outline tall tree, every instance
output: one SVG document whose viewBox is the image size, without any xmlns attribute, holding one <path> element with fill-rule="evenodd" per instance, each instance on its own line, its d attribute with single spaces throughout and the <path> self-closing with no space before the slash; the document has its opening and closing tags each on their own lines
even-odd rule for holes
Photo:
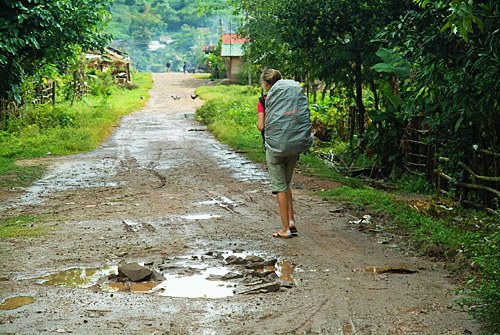
<svg viewBox="0 0 500 335">
<path fill-rule="evenodd" d="M 25 77 L 33 75 L 47 64 L 68 59 L 81 50 L 103 48 L 108 42 L 111 37 L 102 33 L 104 25 L 110 14 L 105 10 L 109 5 L 109 0 L 61 0 L 56 2 L 49 0 L 3 0 L 1 5 L 3 9 L 0 13 L 0 78 L 0 96 L 6 98 L 10 96 L 20 101 L 19 89 Z"/>
<path fill-rule="evenodd" d="M 285 0 L 280 2 L 255 0 L 235 0 L 236 8 L 247 12 L 250 18 L 248 26 L 243 28 L 251 38 L 253 43 L 257 42 L 260 52 L 252 52 L 254 58 L 259 61 L 268 61 L 279 63 L 295 75 L 301 76 L 306 74 L 313 79 L 320 79 L 327 83 L 335 83 L 350 87 L 357 107 L 357 121 L 359 132 L 363 134 L 366 108 L 363 102 L 363 85 L 373 84 L 373 72 L 370 68 L 378 61 L 375 55 L 379 45 L 373 41 L 377 33 L 404 11 L 408 5 L 408 1 L 399 2 L 350 0 L 313 0 L 303 1 Z"/>
</svg>

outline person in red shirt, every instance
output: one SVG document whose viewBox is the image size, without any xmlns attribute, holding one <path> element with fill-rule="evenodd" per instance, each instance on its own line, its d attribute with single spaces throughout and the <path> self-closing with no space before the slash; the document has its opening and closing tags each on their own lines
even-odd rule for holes
<svg viewBox="0 0 500 335">
<path fill-rule="evenodd" d="M 266 151 L 266 160 L 269 174 L 274 195 L 276 193 L 279 207 L 282 224 L 282 229 L 271 236 L 278 238 L 290 238 L 293 234 L 297 234 L 297 230 L 295 223 L 292 192 L 289 185 L 295 164 L 298 159 L 298 155 L 291 157 L 275 157 L 268 151 Z M 264 87 L 268 92 L 275 83 L 281 79 L 281 73 L 276 70 L 269 69 L 264 72 L 261 77 Z M 257 110 L 258 114 L 257 128 L 262 134 L 265 142 L 264 130 L 265 132 L 265 96 L 259 99 Z M 274 190 L 276 187 L 280 187 L 280 189 Z"/>
</svg>

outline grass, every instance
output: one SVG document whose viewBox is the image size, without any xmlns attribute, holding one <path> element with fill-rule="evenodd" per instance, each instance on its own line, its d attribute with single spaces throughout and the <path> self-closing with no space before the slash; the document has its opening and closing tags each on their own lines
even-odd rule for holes
<svg viewBox="0 0 500 335">
<path fill-rule="evenodd" d="M 45 234 L 54 228 L 51 226 L 41 225 L 39 224 L 45 223 L 47 219 L 45 218 L 33 216 L 17 216 L 19 217 L 0 218 L 0 239 L 11 238 L 20 238 L 33 237 L 40 236 Z"/>
<path fill-rule="evenodd" d="M 301 155 L 297 168 L 302 174 L 337 182 L 345 186 L 319 193 L 325 198 L 344 203 L 348 210 L 359 216 L 370 213 L 374 218 L 371 231 L 386 235 L 390 235 L 401 244 L 396 247 L 403 247 L 416 253 L 447 261 L 449 268 L 463 281 L 458 291 L 466 296 L 458 302 L 474 317 L 485 322 L 494 334 L 500 334 L 500 218 L 490 216 L 482 212 L 463 208 L 447 199 L 435 199 L 429 196 L 433 191 L 431 186 L 421 177 L 415 176 L 410 179 L 396 181 L 399 191 L 391 193 L 369 187 L 363 180 L 356 178 L 349 178 L 339 174 L 314 153 Z M 259 90 L 245 86 L 232 85 L 198 88 L 197 92 L 206 103 L 196 113 L 197 119 L 207 124 L 208 129 L 220 140 L 237 150 L 245 152 L 247 157 L 256 161 L 266 161 L 260 134 L 256 129 L 257 115 L 256 108 Z M 398 192 L 412 192 L 421 191 L 427 196 L 417 197 L 415 201 L 404 197 Z"/>
<path fill-rule="evenodd" d="M 227 144 L 238 151 L 243 152 L 251 159 L 258 161 L 265 161 L 265 152 L 263 147 L 261 134 L 256 127 L 257 118 L 256 107 L 256 102 L 261 94 L 259 90 L 252 87 L 241 85 L 225 85 L 221 86 L 206 86 L 197 88 L 196 92 L 203 100 L 208 101 L 196 111 L 196 119 L 206 124 L 209 130 L 223 143 Z M 239 97 L 235 101 L 234 97 Z"/>
<path fill-rule="evenodd" d="M 14 188 L 15 187 L 26 187 L 32 184 L 33 181 L 41 178 L 46 170 L 46 166 L 20 166 L 15 164 L 13 159 L 0 159 L 0 187 Z"/>
<path fill-rule="evenodd" d="M 353 188 L 359 188 L 363 186 L 363 183 L 360 179 L 347 177 L 340 174 L 333 169 L 329 167 L 329 165 L 313 153 L 301 155 L 297 167 L 301 172 L 304 175 L 315 177 L 340 183 L 340 184 L 347 185 Z"/>
<path fill-rule="evenodd" d="M 6 187 L 25 186 L 38 179 L 45 169 L 39 166 L 20 167 L 15 164 L 15 160 L 53 155 L 65 155 L 86 152 L 94 149 L 109 135 L 121 116 L 141 108 L 147 100 L 148 90 L 152 87 L 151 74 L 134 74 L 133 81 L 139 88 L 129 90 L 125 89 L 113 88 L 112 93 L 107 99 L 100 96 L 88 96 L 70 106 L 69 102 L 58 103 L 54 107 L 50 105 L 40 106 L 25 106 L 18 119 L 10 122 L 4 131 L 0 131 L 0 186 Z"/>
<path fill-rule="evenodd" d="M 46 167 L 41 163 L 34 166 L 23 166 L 16 164 L 16 160 L 54 155 L 63 155 L 74 154 L 93 150 L 107 137 L 122 116 L 142 108 L 149 97 L 148 91 L 152 86 L 151 74 L 135 74 L 133 80 L 135 89 L 128 89 L 115 87 L 111 88 L 111 95 L 106 97 L 89 95 L 71 106 L 68 102 L 57 103 L 56 106 L 25 106 L 18 119 L 10 122 L 4 131 L 0 131 L 0 187 L 12 188 L 29 186 L 44 174 Z M 0 218 L 0 238 L 21 237 L 30 237 L 42 235 L 53 228 L 38 224 L 45 222 L 45 218 L 29 216 Z"/>
<path fill-rule="evenodd" d="M 193 77 L 200 79 L 210 79 L 211 75 L 210 73 L 196 73 L 191 75 L 193 75 Z"/>
</svg>

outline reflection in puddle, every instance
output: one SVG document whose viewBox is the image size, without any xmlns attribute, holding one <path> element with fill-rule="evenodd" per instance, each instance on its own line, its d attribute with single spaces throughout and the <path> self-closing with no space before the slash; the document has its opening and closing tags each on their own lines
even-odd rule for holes
<svg viewBox="0 0 500 335">
<path fill-rule="evenodd" d="M 281 269 L 279 270 L 280 274 L 280 279 L 281 279 L 290 283 L 294 284 L 294 279 L 293 281 L 292 274 L 293 274 L 295 270 L 295 266 L 290 262 L 285 260 L 284 259 L 281 265 Z"/>
<path fill-rule="evenodd" d="M 34 298 L 30 296 L 19 296 L 17 297 L 9 298 L 5 300 L 1 305 L 0 303 L 0 310 L 12 310 L 28 304 L 34 303 Z"/>
<path fill-rule="evenodd" d="M 290 261 L 284 260 L 282 262 L 277 264 L 277 266 L 265 266 L 262 268 L 255 270 L 258 272 L 262 273 L 270 271 L 275 271 L 278 276 L 281 280 L 285 281 L 291 284 L 295 284 L 295 283 L 292 277 L 295 271 L 295 265 L 293 265 Z"/>
<path fill-rule="evenodd" d="M 105 283 L 101 285 L 101 289 L 106 292 L 118 292 L 129 291 L 135 293 L 140 293 L 149 292 L 153 290 L 158 284 L 158 282 L 147 282 L 127 283 L 121 282 L 117 283 L 113 283 Z"/>
<path fill-rule="evenodd" d="M 216 218 L 220 217 L 219 215 L 205 214 L 192 214 L 190 215 L 186 215 L 181 217 L 188 220 L 207 220 L 212 218 Z"/>
<path fill-rule="evenodd" d="M 73 287 L 83 287 L 81 288 L 89 287 L 97 283 L 100 278 L 108 276 L 112 274 L 118 274 L 118 266 L 114 265 L 115 266 L 107 266 L 100 268 L 93 268 L 87 269 L 83 268 L 74 268 L 54 273 L 45 277 L 39 278 L 41 284 L 52 285 L 68 286 Z"/>
<path fill-rule="evenodd" d="M 232 296 L 234 288 L 230 283 L 218 280 L 210 280 L 209 276 L 224 275 L 229 272 L 227 269 L 219 268 L 208 268 L 200 274 L 189 276 L 165 275 L 166 280 L 155 287 L 153 291 L 158 291 L 161 296 L 194 298 L 198 297 L 211 298 L 220 298 Z"/>
<path fill-rule="evenodd" d="M 130 291 L 133 292 L 137 293 L 144 292 L 148 292 L 150 291 L 158 285 L 158 283 L 152 282 L 141 282 L 137 283 L 134 283 L 130 285 Z"/>
<path fill-rule="evenodd" d="M 343 321 L 342 324 L 342 330 L 343 334 L 353 334 L 355 331 L 353 323 L 350 319 L 349 321 Z"/>
<path fill-rule="evenodd" d="M 104 283 L 101 287 L 102 290 L 106 292 L 110 292 L 127 291 L 128 287 L 125 283 Z"/>
</svg>

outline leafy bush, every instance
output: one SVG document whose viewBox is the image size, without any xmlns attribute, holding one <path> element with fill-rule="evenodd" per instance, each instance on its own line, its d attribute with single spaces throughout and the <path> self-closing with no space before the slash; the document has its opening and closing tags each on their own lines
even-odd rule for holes
<svg viewBox="0 0 500 335">
<path fill-rule="evenodd" d="M 399 180 L 395 181 L 399 188 L 399 191 L 405 193 L 413 193 L 428 194 L 432 194 L 435 190 L 434 185 L 426 179 L 425 175 L 421 174 L 405 174 Z"/>
<path fill-rule="evenodd" d="M 90 83 L 90 93 L 95 96 L 104 97 L 102 98 L 107 98 L 111 95 L 114 84 L 112 76 L 106 72 L 97 71 L 95 74 L 89 73 Z"/>
</svg>

